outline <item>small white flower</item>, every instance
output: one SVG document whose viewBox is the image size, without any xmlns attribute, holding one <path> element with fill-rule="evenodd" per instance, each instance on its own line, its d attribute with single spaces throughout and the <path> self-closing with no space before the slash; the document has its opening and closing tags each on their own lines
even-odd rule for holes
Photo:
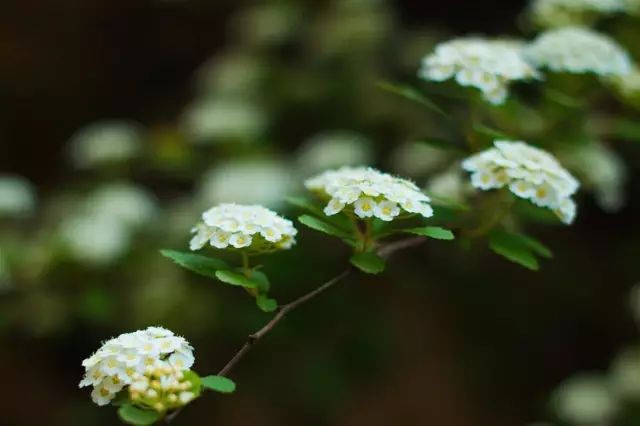
<svg viewBox="0 0 640 426">
<path fill-rule="evenodd" d="M 589 29 L 581 27 L 565 27 L 557 29 L 553 29 L 541 34 L 525 48 L 524 55 L 535 67 L 547 68 L 555 72 L 580 73 L 591 73 L 602 76 L 623 76 L 629 74 L 632 69 L 632 62 L 627 52 L 616 42 L 612 38 Z"/>
<path fill-rule="evenodd" d="M 149 381 L 147 377 L 143 376 L 142 375 L 141 379 L 134 381 L 129 387 L 131 391 L 142 393 L 147 391 L 149 387 Z"/>
<path fill-rule="evenodd" d="M 219 249 L 223 249 L 228 247 L 231 235 L 229 232 L 221 231 L 213 231 L 213 229 L 208 230 L 213 233 L 212 237 L 210 239 L 210 244 L 214 247 Z"/>
<path fill-rule="evenodd" d="M 515 195 L 521 198 L 527 199 L 532 198 L 535 193 L 535 188 L 533 184 L 524 180 L 516 180 L 510 183 L 509 188 Z"/>
<path fill-rule="evenodd" d="M 234 234 L 230 237 L 229 242 L 233 247 L 238 248 L 242 248 L 250 246 L 252 242 L 252 238 L 250 235 L 246 235 L 241 233 L 237 233 L 235 234 Z"/>
<path fill-rule="evenodd" d="M 110 392 L 115 394 L 116 393 L 120 391 L 125 385 L 125 383 L 121 380 L 119 376 L 116 375 L 105 378 L 101 385 L 108 390 Z"/>
<path fill-rule="evenodd" d="M 181 392 L 179 395 L 179 399 L 182 404 L 186 404 L 190 402 L 195 396 L 192 392 L 188 392 L 184 391 L 186 392 Z"/>
<path fill-rule="evenodd" d="M 354 212 L 358 217 L 363 218 L 368 218 L 373 216 L 376 206 L 376 202 L 372 198 L 368 197 L 362 197 L 357 200 L 353 203 L 354 208 Z"/>
<path fill-rule="evenodd" d="M 507 186 L 512 193 L 521 198 L 528 199 L 538 206 L 551 209 L 564 223 L 568 224 L 572 222 L 576 212 L 576 205 L 570 198 L 578 189 L 579 183 L 551 154 L 520 141 L 494 141 L 494 147 L 469 157 L 462 162 L 463 169 L 471 173 L 471 182 L 474 187 L 486 190 Z"/>
<path fill-rule="evenodd" d="M 509 84 L 514 81 L 538 78 L 539 76 L 536 70 L 523 59 L 522 52 L 524 43 L 512 40 L 490 39 L 475 37 L 465 37 L 456 39 L 437 45 L 434 51 L 423 59 L 419 76 L 426 80 L 439 82 L 452 78 L 461 86 L 478 88 L 483 94 L 484 99 L 493 104 L 502 104 L 507 96 Z"/>
<path fill-rule="evenodd" d="M 345 202 L 342 201 L 338 198 L 332 198 L 324 209 L 323 211 L 327 216 L 331 216 L 336 214 L 342 211 L 346 205 Z"/>
<path fill-rule="evenodd" d="M 95 387 L 92 392 L 91 395 L 93 402 L 99 406 L 103 406 L 107 405 L 112 401 L 116 394 L 111 392 L 105 387 L 100 385 Z"/>
<path fill-rule="evenodd" d="M 289 248 L 295 241 L 294 237 L 297 233 L 292 222 L 281 217 L 272 211 L 257 205 L 220 204 L 202 214 L 203 222 L 195 227 L 196 237 L 197 241 L 190 244 L 192 250 L 201 248 L 205 245 L 200 245 L 201 240 L 210 235 L 209 242 L 211 246 L 220 249 L 232 247 L 238 249 L 250 248 L 259 251 L 268 251 L 272 248 L 280 249 Z M 286 247 L 282 242 L 287 241 Z"/>
<path fill-rule="evenodd" d="M 392 220 L 400 215 L 401 211 L 418 214 L 429 217 L 433 214 L 429 204 L 430 199 L 412 182 L 383 173 L 371 168 L 361 167 L 357 168 L 345 167 L 340 169 L 327 171 L 306 181 L 305 186 L 323 198 L 329 200 L 323 212 L 329 216 L 344 210 L 361 218 L 370 218 L 375 216 L 383 220 Z"/>
<path fill-rule="evenodd" d="M 382 201 L 379 203 L 377 203 L 374 209 L 374 215 L 378 218 L 384 221 L 391 221 L 400 214 L 400 210 L 399 206 L 395 203 L 390 201 Z"/>
<path fill-rule="evenodd" d="M 187 370 L 192 366 L 194 362 L 194 356 L 190 353 L 186 353 L 176 352 L 171 355 L 168 359 L 169 364 L 175 368 L 179 370 Z"/>
</svg>

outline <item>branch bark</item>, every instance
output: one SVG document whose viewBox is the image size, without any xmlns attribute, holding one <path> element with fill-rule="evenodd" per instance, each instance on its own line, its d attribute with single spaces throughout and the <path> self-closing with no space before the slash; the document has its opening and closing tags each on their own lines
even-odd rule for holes
<svg viewBox="0 0 640 426">
<path fill-rule="evenodd" d="M 280 306 L 272 319 L 260 329 L 248 336 L 244 344 L 217 374 L 220 376 L 227 376 L 232 369 L 256 343 L 271 331 L 278 323 L 284 319 L 287 314 L 324 292 L 338 283 L 354 272 L 353 267 L 349 267 L 336 276 L 315 289 L 288 303 Z M 419 237 L 411 237 L 386 244 L 380 247 L 377 252 L 380 257 L 387 259 L 395 253 L 399 251 L 419 245 L 425 242 L 427 238 L 418 236 Z M 178 410 L 165 417 L 165 423 L 169 425 L 182 410 Z"/>
</svg>

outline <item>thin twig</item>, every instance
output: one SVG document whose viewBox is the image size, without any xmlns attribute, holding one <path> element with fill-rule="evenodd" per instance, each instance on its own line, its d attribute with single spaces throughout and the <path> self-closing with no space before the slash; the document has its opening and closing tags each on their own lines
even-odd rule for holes
<svg viewBox="0 0 640 426">
<path fill-rule="evenodd" d="M 333 286 L 338 283 L 352 273 L 353 269 L 350 267 L 317 288 L 290 302 L 279 307 L 275 315 L 270 321 L 257 331 L 249 335 L 243 346 L 235 354 L 218 373 L 219 376 L 227 376 L 231 370 L 255 344 L 273 329 L 288 313 L 314 298 Z M 398 251 L 419 245 L 426 241 L 426 237 L 411 237 L 381 246 L 378 250 L 378 255 L 386 259 Z M 170 424 L 180 412 L 180 409 L 165 417 L 165 423 Z"/>
</svg>

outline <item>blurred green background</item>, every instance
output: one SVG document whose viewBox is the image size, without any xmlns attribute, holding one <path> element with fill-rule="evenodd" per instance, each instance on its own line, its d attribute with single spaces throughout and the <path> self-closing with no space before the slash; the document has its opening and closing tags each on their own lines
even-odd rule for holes
<svg viewBox="0 0 640 426">
<path fill-rule="evenodd" d="M 77 388 L 83 372 L 80 362 L 109 337 L 150 325 L 163 325 L 186 337 L 196 348 L 196 370 L 204 374 L 218 371 L 249 334 L 270 318 L 239 292 L 184 272 L 157 253 L 160 248 L 186 249 L 189 231 L 203 209 L 220 201 L 259 202 L 293 218 L 296 213 L 283 203 L 284 195 L 298 191 L 304 178 L 323 169 L 344 164 L 369 164 L 415 179 L 422 187 L 444 175 L 453 162 L 449 154 L 411 142 L 440 128 L 438 118 L 376 86 L 379 81 L 413 81 L 421 58 L 439 41 L 458 34 L 516 34 L 526 2 L 336 0 L 332 1 L 116 0 L 4 1 L 0 17 L 0 166 L 3 176 L 23 176 L 30 184 L 11 178 L 0 186 L 0 401 L 2 425 L 118 425 L 115 409 L 94 407 L 86 390 Z M 535 274 L 503 260 L 479 245 L 464 249 L 455 244 L 433 244 L 397 255 L 385 274 L 373 278 L 355 276 L 292 315 L 249 354 L 232 375 L 240 387 L 233 396 L 210 396 L 193 403 L 174 424 L 291 425 L 358 425 L 517 426 L 553 417 L 548 395 L 565 379 L 580 371 L 605 371 L 617 352 L 638 340 L 628 293 L 636 281 L 639 251 L 638 142 L 617 141 L 615 148 L 626 165 L 627 180 L 615 213 L 604 211 L 589 194 L 580 197 L 577 223 L 571 227 L 533 226 L 531 232 L 553 248 L 556 257 Z M 302 228 L 297 249 L 264 259 L 276 298 L 284 302 L 306 292 L 343 269 L 349 251 L 338 242 Z"/>
</svg>

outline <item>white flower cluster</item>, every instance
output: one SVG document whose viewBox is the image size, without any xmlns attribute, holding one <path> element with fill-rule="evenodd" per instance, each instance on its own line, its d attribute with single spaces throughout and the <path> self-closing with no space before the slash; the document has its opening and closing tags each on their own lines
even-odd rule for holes
<svg viewBox="0 0 640 426">
<path fill-rule="evenodd" d="M 164 328 L 158 327 L 150 327 L 144 330 L 123 334 L 104 343 L 99 350 L 82 362 L 86 374 L 78 386 L 83 387 L 92 386 L 93 390 L 91 395 L 94 402 L 101 406 L 109 404 L 115 397 L 117 393 L 128 387 L 130 392 L 134 391 L 143 392 L 143 383 L 147 383 L 150 376 L 157 375 L 160 383 L 159 389 L 154 385 L 152 389 L 144 388 L 150 398 L 157 397 L 161 390 L 176 390 L 175 380 L 180 380 L 181 373 L 188 370 L 194 363 L 193 349 L 185 339 Z"/>
<path fill-rule="evenodd" d="M 518 41 L 497 39 L 493 40 L 475 37 L 467 37 L 453 40 L 437 45 L 434 52 L 422 59 L 422 66 L 419 72 L 419 76 L 426 80 L 439 82 L 454 78 L 458 84 L 477 88 L 483 93 L 483 97 L 492 104 L 502 104 L 507 96 L 509 83 L 513 81 L 538 78 L 538 73 L 532 66 L 525 61 L 522 55 L 524 44 Z"/>
<path fill-rule="evenodd" d="M 483 190 L 488 190 L 507 186 L 514 195 L 532 201 L 535 205 L 552 209 L 562 222 L 569 225 L 574 220 L 576 212 L 576 204 L 570 197 L 579 189 L 579 183 L 569 172 L 565 170 L 553 156 L 545 151 L 531 146 L 521 141 L 495 141 L 495 147 L 483 151 L 464 160 L 462 164 L 462 168 L 472 173 L 471 180 L 473 186 Z"/>
<path fill-rule="evenodd" d="M 612 148 L 600 143 L 592 143 L 560 152 L 563 163 L 580 176 L 583 183 L 593 191 L 596 202 L 602 209 L 608 212 L 617 212 L 625 205 L 625 184 L 629 174 L 625 162 Z"/>
<path fill-rule="evenodd" d="M 260 135 L 265 128 L 267 119 L 264 111 L 247 102 L 238 100 L 213 99 L 204 99 L 195 102 L 187 108 L 183 118 L 182 126 L 190 139 L 195 143 L 210 143 L 229 140 L 251 141 Z"/>
<path fill-rule="evenodd" d="M 156 200 L 143 188 L 124 183 L 114 183 L 100 187 L 90 194 L 80 204 L 74 213 L 64 219 L 60 226 L 60 237 L 68 253 L 77 260 L 97 265 L 103 265 L 113 261 L 124 253 L 130 246 L 134 235 L 134 231 L 152 219 L 157 210 Z"/>
<path fill-rule="evenodd" d="M 36 197 L 35 192 L 31 184 L 23 178 L 10 175 L 0 175 L 0 217 L 5 216 L 18 217 L 30 214 L 35 210 L 36 202 Z"/>
<path fill-rule="evenodd" d="M 241 204 L 258 204 L 274 208 L 283 204 L 284 196 L 292 192 L 295 184 L 290 168 L 284 160 L 276 159 L 263 159 L 261 160 L 235 160 L 219 163 L 204 175 L 200 183 L 198 191 L 199 198 L 203 205 L 212 205 L 227 202 L 233 202 Z"/>
<path fill-rule="evenodd" d="M 375 217 L 385 221 L 390 221 L 402 214 L 402 211 L 411 214 L 417 214 L 430 218 L 433 214 L 433 210 L 429 203 L 431 199 L 426 195 L 412 182 L 378 171 L 372 168 L 359 167 L 355 168 L 344 167 L 339 169 L 327 171 L 306 181 L 305 186 L 310 190 L 317 193 L 323 198 L 328 198 L 329 201 L 323 212 L 329 216 L 334 215 L 348 208 L 347 213 L 353 212 L 357 217 L 364 219 Z"/>
<path fill-rule="evenodd" d="M 371 146 L 371 142 L 363 136 L 357 133 L 346 131 L 337 130 L 335 131 L 325 132 L 314 135 L 303 144 L 298 151 L 296 160 L 301 174 L 307 177 L 323 170 L 345 166 L 354 166 L 370 163 L 373 157 Z"/>
<path fill-rule="evenodd" d="M 531 11 L 535 22 L 542 26 L 551 27 L 562 26 L 585 22 L 595 15 L 604 15 L 611 14 L 623 11 L 625 8 L 624 0 L 537 0 L 532 3 Z"/>
<path fill-rule="evenodd" d="M 616 400 L 607 377 L 601 374 L 583 373 L 565 380 L 554 392 L 552 398 L 555 411 L 560 420 L 573 425 L 610 425 L 619 407 Z"/>
<path fill-rule="evenodd" d="M 603 76 L 617 76 L 629 74 L 632 68 L 632 62 L 626 51 L 615 41 L 609 37 L 584 27 L 572 26 L 547 31 L 541 34 L 525 48 L 524 55 L 531 63 L 540 68 L 547 68 L 555 72 L 580 73 L 592 73 Z"/>
<path fill-rule="evenodd" d="M 138 155 L 142 149 L 143 131 L 138 124 L 122 120 L 108 120 L 91 124 L 78 131 L 72 138 L 70 142 L 70 154 L 75 165 L 80 168 L 88 168 L 130 160 Z"/>
<path fill-rule="evenodd" d="M 237 249 L 246 249 L 258 252 L 267 252 L 280 249 L 290 249 L 295 243 L 295 236 L 297 232 L 292 222 L 279 216 L 274 212 L 264 207 L 257 205 L 241 205 L 228 203 L 215 206 L 202 214 L 203 222 L 195 226 L 191 232 L 195 234 L 190 243 L 191 250 L 199 250 L 208 243 L 215 248 L 222 249 L 228 248 Z"/>
</svg>

